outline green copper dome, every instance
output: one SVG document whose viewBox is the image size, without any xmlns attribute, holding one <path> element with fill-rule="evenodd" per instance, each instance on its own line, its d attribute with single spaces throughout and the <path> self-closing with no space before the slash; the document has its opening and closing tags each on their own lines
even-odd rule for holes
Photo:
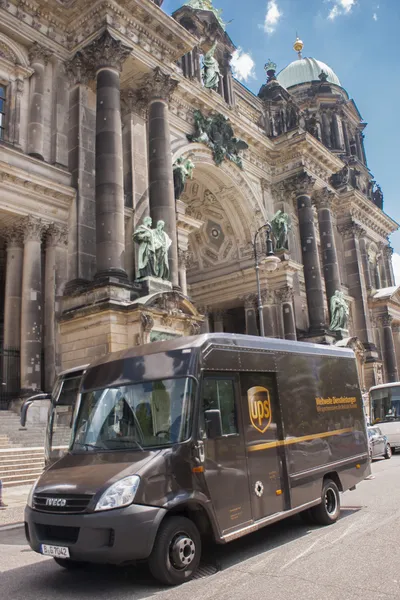
<svg viewBox="0 0 400 600">
<path fill-rule="evenodd" d="M 293 86 L 318 80 L 322 71 L 324 71 L 327 76 L 327 82 L 341 86 L 340 80 L 332 69 L 324 63 L 313 58 L 302 58 L 292 62 L 277 75 L 277 79 L 281 86 L 287 89 Z"/>
</svg>

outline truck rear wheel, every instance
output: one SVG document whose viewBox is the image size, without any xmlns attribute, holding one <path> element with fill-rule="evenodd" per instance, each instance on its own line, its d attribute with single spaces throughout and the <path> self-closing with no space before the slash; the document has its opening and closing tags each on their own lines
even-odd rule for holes
<svg viewBox="0 0 400 600">
<path fill-rule="evenodd" d="M 324 481 L 322 490 L 321 499 L 322 500 L 320 504 L 310 509 L 312 516 L 317 524 L 328 525 L 335 523 L 339 517 L 340 513 L 340 499 L 339 490 L 335 482 L 329 479 Z"/>
<path fill-rule="evenodd" d="M 149 559 L 149 567 L 152 575 L 161 582 L 168 585 L 178 585 L 190 580 L 197 570 L 200 561 L 201 553 L 201 539 L 200 534 L 195 524 L 190 520 L 185 517 L 178 516 L 174 517 L 168 517 L 162 522 L 155 541 L 154 547 Z"/>
</svg>

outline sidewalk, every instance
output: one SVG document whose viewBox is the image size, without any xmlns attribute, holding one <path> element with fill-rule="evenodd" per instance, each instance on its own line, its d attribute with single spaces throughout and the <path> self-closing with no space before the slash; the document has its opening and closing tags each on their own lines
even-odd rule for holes
<svg viewBox="0 0 400 600">
<path fill-rule="evenodd" d="M 0 510 L 0 526 L 11 525 L 17 523 L 22 523 L 24 520 L 24 510 L 29 492 L 31 488 L 31 485 L 26 485 L 22 486 L 17 486 L 3 489 L 3 500 L 9 506 L 4 510 Z"/>
</svg>

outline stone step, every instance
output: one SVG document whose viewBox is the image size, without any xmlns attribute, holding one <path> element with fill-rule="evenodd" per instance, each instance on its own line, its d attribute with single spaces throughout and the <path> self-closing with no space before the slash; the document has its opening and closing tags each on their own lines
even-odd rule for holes
<svg viewBox="0 0 400 600">
<path fill-rule="evenodd" d="M 16 470 L 13 474 L 1 476 L 2 481 L 4 486 L 12 484 L 17 486 L 17 482 L 30 480 L 28 481 L 34 481 L 40 476 L 43 471 L 43 468 L 33 469 L 35 468 L 29 469 L 22 469 Z"/>
<path fill-rule="evenodd" d="M 40 456 L 44 454 L 43 448 L 39 447 L 29 447 L 25 448 L 9 448 L 0 450 L 0 465 L 3 460 L 7 460 L 11 458 L 21 458 L 19 457 L 28 458 L 34 456 Z"/>
<path fill-rule="evenodd" d="M 0 480 L 4 474 L 5 475 L 11 474 L 16 471 L 20 469 L 33 468 L 31 469 L 44 468 L 44 461 L 42 457 L 37 460 L 31 459 L 25 462 L 16 462 L 13 464 L 0 464 Z"/>
<path fill-rule="evenodd" d="M 4 482 L 3 485 L 4 488 L 7 488 L 15 486 L 31 485 L 37 480 L 39 475 L 36 475 L 36 474 L 31 476 L 24 479 L 12 481 Z"/>
</svg>

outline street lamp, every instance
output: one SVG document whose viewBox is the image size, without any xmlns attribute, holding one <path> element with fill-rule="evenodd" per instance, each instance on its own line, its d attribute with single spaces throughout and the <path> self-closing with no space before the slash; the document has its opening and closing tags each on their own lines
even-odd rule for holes
<svg viewBox="0 0 400 600">
<path fill-rule="evenodd" d="M 267 222 L 256 231 L 253 244 L 255 263 L 257 285 L 258 307 L 259 322 L 260 332 L 260 336 L 264 337 L 265 335 L 264 327 L 263 308 L 262 303 L 259 271 L 260 269 L 259 258 L 257 250 L 257 243 L 258 237 L 262 231 L 266 231 L 266 255 L 262 262 L 268 272 L 272 272 L 276 270 L 280 260 L 273 252 L 273 246 L 271 236 L 272 229 L 271 224 Z"/>
</svg>

